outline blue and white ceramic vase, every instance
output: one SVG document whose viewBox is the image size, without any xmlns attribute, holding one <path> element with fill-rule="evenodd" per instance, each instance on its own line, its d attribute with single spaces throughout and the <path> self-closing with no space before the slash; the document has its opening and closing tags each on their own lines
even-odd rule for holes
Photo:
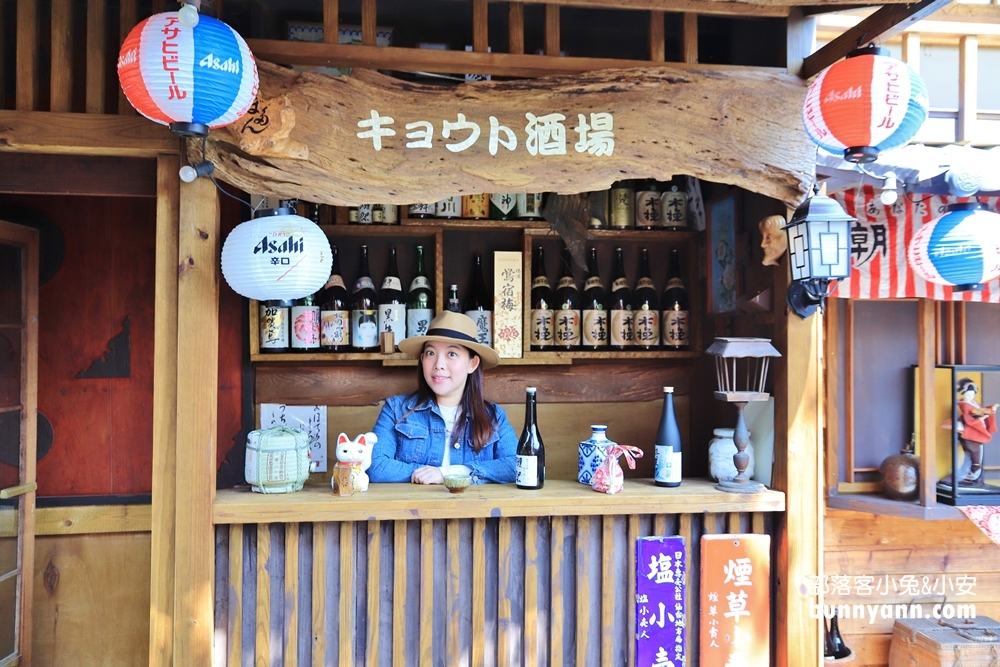
<svg viewBox="0 0 1000 667">
<path fill-rule="evenodd" d="M 607 447 L 617 444 L 606 437 L 607 425 L 591 425 L 592 433 L 591 437 L 579 444 L 579 458 L 578 481 L 584 484 L 591 485 L 596 471 L 604 461 L 607 455 Z"/>
</svg>

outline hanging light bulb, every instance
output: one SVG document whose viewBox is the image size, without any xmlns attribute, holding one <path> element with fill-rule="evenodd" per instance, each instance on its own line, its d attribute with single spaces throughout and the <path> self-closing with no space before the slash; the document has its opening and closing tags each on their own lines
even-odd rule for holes
<svg viewBox="0 0 1000 667">
<path fill-rule="evenodd" d="M 199 14 L 200 0 L 184 0 L 181 7 L 178 12 L 178 18 L 181 24 L 189 28 L 193 28 L 198 25 L 200 17 Z"/>
<path fill-rule="evenodd" d="M 179 172 L 179 176 L 182 181 L 186 183 L 191 183 L 199 177 L 211 175 L 214 171 L 214 164 L 208 161 L 204 161 L 195 165 L 186 165 L 180 168 Z"/>
<path fill-rule="evenodd" d="M 887 206 L 895 204 L 898 198 L 897 188 L 898 184 L 897 177 L 894 172 L 887 172 L 884 177 L 881 192 L 879 196 L 881 203 Z"/>
</svg>

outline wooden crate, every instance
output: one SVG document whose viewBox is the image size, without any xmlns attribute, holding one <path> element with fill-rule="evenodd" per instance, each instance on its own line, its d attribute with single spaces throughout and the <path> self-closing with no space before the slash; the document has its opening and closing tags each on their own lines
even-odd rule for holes
<svg viewBox="0 0 1000 667">
<path fill-rule="evenodd" d="M 970 619 L 904 619 L 895 621 L 889 655 L 889 667 L 952 667 L 956 665 L 963 667 L 1000 667 L 1000 624 L 987 616 Z"/>
</svg>

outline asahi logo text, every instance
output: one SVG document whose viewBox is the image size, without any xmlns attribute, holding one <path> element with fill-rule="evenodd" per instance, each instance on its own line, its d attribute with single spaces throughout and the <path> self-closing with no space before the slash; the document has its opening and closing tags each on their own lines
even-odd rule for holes
<svg viewBox="0 0 1000 667">
<path fill-rule="evenodd" d="M 854 99 L 860 99 L 862 96 L 862 86 L 850 87 L 843 91 L 832 90 L 824 97 L 824 102 L 836 102 Z"/>
<path fill-rule="evenodd" d="M 269 239 L 266 235 L 254 248 L 253 254 L 267 254 L 271 253 L 275 254 L 298 253 L 304 252 L 304 237 L 301 237 L 297 240 L 290 236 L 281 241 Z"/>
<path fill-rule="evenodd" d="M 117 67 L 120 68 L 135 63 L 137 60 L 137 49 L 132 48 L 119 56 Z"/>
</svg>

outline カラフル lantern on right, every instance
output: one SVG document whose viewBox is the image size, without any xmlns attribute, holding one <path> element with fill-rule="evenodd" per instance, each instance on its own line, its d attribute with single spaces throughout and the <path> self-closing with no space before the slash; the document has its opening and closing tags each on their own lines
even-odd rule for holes
<svg viewBox="0 0 1000 667">
<path fill-rule="evenodd" d="M 911 238 L 907 251 L 908 264 L 916 273 L 929 282 L 951 286 L 957 291 L 982 290 L 984 283 L 1000 275 L 1000 215 L 986 210 L 982 204 L 973 202 L 949 205 L 945 214 L 920 228 Z"/>
<path fill-rule="evenodd" d="M 881 151 L 903 146 L 915 136 L 927 117 L 929 104 L 926 86 L 920 76 L 906 64 L 887 55 L 884 49 L 870 46 L 852 52 L 847 57 L 822 71 L 809 87 L 803 109 L 803 121 L 810 139 L 821 148 L 833 154 L 842 154 L 847 162 L 864 163 L 875 161 Z"/>
</svg>

